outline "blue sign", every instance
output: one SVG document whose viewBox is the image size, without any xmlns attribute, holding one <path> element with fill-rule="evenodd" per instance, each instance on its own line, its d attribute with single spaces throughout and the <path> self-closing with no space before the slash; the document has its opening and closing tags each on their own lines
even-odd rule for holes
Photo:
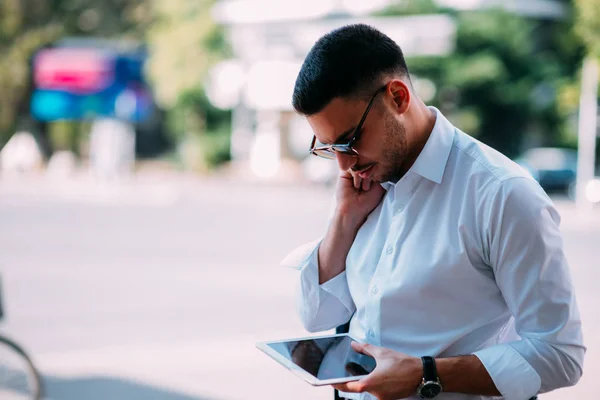
<svg viewBox="0 0 600 400">
<path fill-rule="evenodd" d="M 77 120 L 98 117 L 111 117 L 134 122 L 142 121 L 148 117 L 152 109 L 152 96 L 145 82 L 143 71 L 145 59 L 139 52 L 121 53 L 104 48 L 86 47 L 59 47 L 40 51 L 34 60 L 34 73 L 36 88 L 31 99 L 31 112 L 38 120 L 51 121 L 64 119 Z"/>
</svg>

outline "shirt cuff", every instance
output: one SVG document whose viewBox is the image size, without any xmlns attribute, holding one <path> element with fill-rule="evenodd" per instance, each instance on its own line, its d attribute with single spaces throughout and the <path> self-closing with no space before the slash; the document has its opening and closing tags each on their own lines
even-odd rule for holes
<svg viewBox="0 0 600 400">
<path fill-rule="evenodd" d="M 318 252 L 317 251 L 321 242 L 321 238 L 298 247 L 290 253 L 280 262 L 280 266 L 301 270 L 309 261 L 314 258 L 314 254 Z"/>
<path fill-rule="evenodd" d="M 479 358 L 489 374 L 497 388 L 505 400 L 526 400 L 537 395 L 541 387 L 541 379 L 539 375 L 523 357 L 522 355 L 509 344 L 507 343 L 497 345 L 472 353 Z"/>
<path fill-rule="evenodd" d="M 350 310 L 353 308 L 353 300 L 348 287 L 346 271 L 343 272 L 326 282 L 319 286 L 328 293 L 338 298 L 345 307 Z"/>
</svg>

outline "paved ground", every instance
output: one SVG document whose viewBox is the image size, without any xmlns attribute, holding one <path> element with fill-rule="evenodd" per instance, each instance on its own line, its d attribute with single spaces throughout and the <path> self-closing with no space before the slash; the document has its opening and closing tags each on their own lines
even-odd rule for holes
<svg viewBox="0 0 600 400">
<path fill-rule="evenodd" d="M 3 278 L 7 316 L 0 328 L 19 340 L 31 352 L 45 376 L 49 398 L 57 400 L 142 399 L 146 400 L 251 399 L 332 399 L 330 388 L 311 388 L 255 349 L 255 341 L 305 334 L 295 315 L 293 300 L 296 272 L 278 267 L 278 261 L 297 244 L 316 238 L 323 230 L 331 191 L 321 188 L 239 184 L 189 180 L 164 176 L 158 181 L 145 178 L 133 185 L 105 186 L 83 182 L 76 186 L 42 181 L 0 181 L 0 271 Z M 565 241 L 585 322 L 588 351 L 586 373 L 578 387 L 542 397 L 548 399 L 596 398 L 595 374 L 600 371 L 600 313 L 596 310 L 600 300 L 598 260 L 600 244 L 600 209 L 591 217 L 579 218 L 569 203 L 558 200 L 564 219 Z"/>
</svg>

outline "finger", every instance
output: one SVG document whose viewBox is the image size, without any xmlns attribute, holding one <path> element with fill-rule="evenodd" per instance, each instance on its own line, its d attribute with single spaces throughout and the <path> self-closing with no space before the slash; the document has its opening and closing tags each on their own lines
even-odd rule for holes
<svg viewBox="0 0 600 400">
<path fill-rule="evenodd" d="M 332 386 L 339 391 L 345 392 L 348 393 L 362 393 L 366 391 L 366 384 L 364 380 L 360 380 L 358 381 L 354 381 L 340 384 L 336 384 Z"/>
<path fill-rule="evenodd" d="M 347 384 L 343 383 L 344 384 L 333 384 L 332 387 L 337 390 L 340 391 L 344 392 L 348 392 L 347 388 Z"/>
<path fill-rule="evenodd" d="M 344 170 L 339 172 L 341 173 L 339 174 L 340 178 L 345 179 L 353 179 L 353 176 L 349 170 Z"/>
<path fill-rule="evenodd" d="M 362 184 L 362 177 L 361 179 L 358 175 L 354 175 L 353 173 L 354 182 L 354 186 L 356 189 L 360 189 Z"/>
<path fill-rule="evenodd" d="M 379 355 L 382 348 L 369 344 L 365 343 L 361 343 L 353 341 L 351 344 L 352 348 L 357 352 L 371 356 L 375 358 Z"/>
<path fill-rule="evenodd" d="M 369 179 L 363 179 L 362 183 L 362 187 L 363 191 L 368 191 L 370 188 L 371 184 L 371 180 Z"/>
<path fill-rule="evenodd" d="M 364 347 L 365 346 L 361 343 L 354 341 L 352 342 L 351 343 L 351 347 L 357 352 L 365 354 L 363 349 Z"/>
</svg>

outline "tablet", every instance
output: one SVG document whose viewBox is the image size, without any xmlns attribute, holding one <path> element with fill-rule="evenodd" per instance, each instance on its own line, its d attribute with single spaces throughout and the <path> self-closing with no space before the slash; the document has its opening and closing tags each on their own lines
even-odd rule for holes
<svg viewBox="0 0 600 400">
<path fill-rule="evenodd" d="M 354 351 L 351 346 L 351 342 L 355 340 L 348 334 L 331 335 L 301 338 L 257 343 L 258 348 L 295 374 L 314 386 L 328 385 L 358 380 L 372 372 L 376 365 L 374 358 Z"/>
</svg>

